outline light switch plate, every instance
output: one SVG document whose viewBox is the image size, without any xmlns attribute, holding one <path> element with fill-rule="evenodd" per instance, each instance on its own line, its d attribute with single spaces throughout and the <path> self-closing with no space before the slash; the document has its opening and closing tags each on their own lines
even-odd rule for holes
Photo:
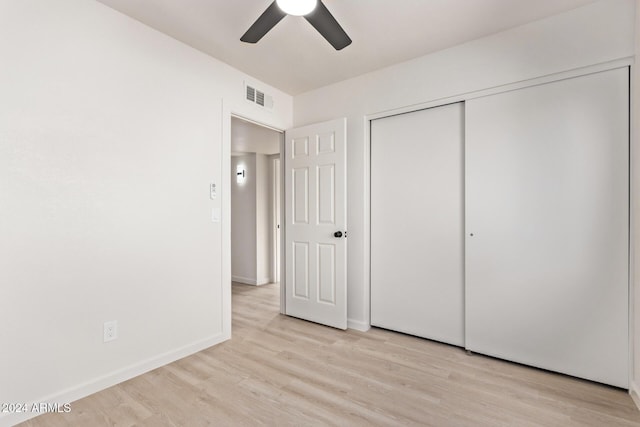
<svg viewBox="0 0 640 427">
<path fill-rule="evenodd" d="M 211 218 L 212 222 L 220 222 L 221 211 L 220 208 L 213 207 L 212 210 Z"/>
</svg>

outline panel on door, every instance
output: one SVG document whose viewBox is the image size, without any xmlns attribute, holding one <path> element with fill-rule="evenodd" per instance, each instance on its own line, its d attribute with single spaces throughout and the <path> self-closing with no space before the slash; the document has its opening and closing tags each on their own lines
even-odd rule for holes
<svg viewBox="0 0 640 427">
<path fill-rule="evenodd" d="M 629 126 L 628 69 L 624 68 L 584 76 L 472 100 L 466 105 L 466 347 L 474 351 L 625 388 L 628 384 L 628 340 Z"/>
<path fill-rule="evenodd" d="M 463 103 L 458 103 L 375 120 L 371 124 L 371 319 L 372 325 L 440 341 L 460 346 L 464 346 L 464 293 L 463 144 Z"/>
<path fill-rule="evenodd" d="M 286 269 L 285 274 L 286 314 L 342 329 L 347 328 L 346 250 L 346 118 L 290 130 L 285 133 L 285 249 Z"/>
</svg>

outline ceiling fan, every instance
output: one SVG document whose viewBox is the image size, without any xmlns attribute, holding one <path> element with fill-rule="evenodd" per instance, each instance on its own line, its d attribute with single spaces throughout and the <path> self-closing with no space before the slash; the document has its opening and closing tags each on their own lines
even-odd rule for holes
<svg viewBox="0 0 640 427">
<path fill-rule="evenodd" d="M 281 20 L 287 15 L 299 16 L 303 16 L 336 50 L 340 50 L 349 45 L 352 41 L 321 0 L 275 0 L 259 17 L 240 39 L 241 41 L 249 43 L 256 43 Z"/>
</svg>

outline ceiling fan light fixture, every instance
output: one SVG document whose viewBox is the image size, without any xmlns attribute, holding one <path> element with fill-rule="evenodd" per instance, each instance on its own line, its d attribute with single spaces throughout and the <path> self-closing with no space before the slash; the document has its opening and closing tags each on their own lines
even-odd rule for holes
<svg viewBox="0 0 640 427">
<path fill-rule="evenodd" d="M 316 7 L 318 0 L 276 0 L 278 7 L 285 13 L 289 15 L 298 16 L 303 16 L 308 14 L 312 12 Z"/>
</svg>

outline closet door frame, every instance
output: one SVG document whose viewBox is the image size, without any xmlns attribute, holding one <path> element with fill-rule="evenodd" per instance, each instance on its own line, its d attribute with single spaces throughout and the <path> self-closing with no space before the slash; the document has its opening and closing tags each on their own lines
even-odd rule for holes
<svg viewBox="0 0 640 427">
<path fill-rule="evenodd" d="M 362 117 L 362 126 L 364 135 L 363 170 L 364 191 L 362 215 L 359 219 L 363 222 L 363 262 L 361 272 L 356 275 L 362 275 L 364 284 L 361 295 L 364 321 L 349 320 L 349 328 L 365 331 L 371 327 L 370 305 L 371 275 L 371 224 L 370 220 L 371 204 L 370 192 L 371 174 L 371 144 L 370 121 L 393 115 L 465 101 L 486 96 L 594 73 L 624 67 L 630 67 L 633 73 L 634 62 L 632 57 L 621 59 L 552 74 L 517 82 L 444 97 L 425 95 L 426 101 L 404 106 L 371 112 Z M 636 250 L 633 237 L 636 226 L 634 218 L 634 206 L 639 203 L 633 197 L 630 201 L 629 280 L 630 285 L 629 294 L 629 358 L 630 376 L 633 370 L 633 321 L 634 315 L 633 304 L 635 292 L 634 285 L 635 275 L 633 265 Z M 633 184 L 634 178 L 634 160 L 636 155 L 632 143 L 630 149 L 630 171 L 631 177 L 630 192 L 633 196 L 637 191 Z M 634 130 L 632 125 L 632 142 Z M 638 194 L 635 198 L 640 198 Z"/>
</svg>

